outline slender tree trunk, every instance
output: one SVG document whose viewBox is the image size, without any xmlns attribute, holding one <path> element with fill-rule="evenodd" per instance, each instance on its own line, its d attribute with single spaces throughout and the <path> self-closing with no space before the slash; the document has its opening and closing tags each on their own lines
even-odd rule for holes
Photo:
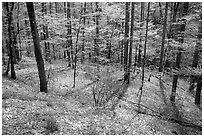
<svg viewBox="0 0 204 137">
<path fill-rule="evenodd" d="M 26 4 L 28 12 L 30 23 L 31 29 L 34 45 L 34 50 L 37 64 L 39 77 L 40 81 L 40 91 L 43 92 L 47 93 L 47 84 L 45 70 L 44 66 L 44 62 L 42 56 L 40 44 L 39 34 L 38 33 L 37 26 L 36 22 L 35 17 L 34 7 L 32 2 L 27 2 Z"/>
<path fill-rule="evenodd" d="M 197 41 L 195 48 L 193 59 L 192 66 L 193 68 L 197 68 L 198 63 L 200 56 L 200 54 L 202 50 L 202 23 L 200 20 L 198 30 Z M 195 84 L 196 78 L 195 76 L 191 76 L 190 83 L 189 91 L 192 92 L 193 88 Z M 201 19 L 202 14 L 201 16 L 200 14 L 200 19 Z"/>
<path fill-rule="evenodd" d="M 143 31 L 141 30 L 140 31 L 140 40 L 138 52 L 138 65 L 140 68 L 141 64 L 141 56 L 142 48 L 141 50 L 142 47 L 142 43 L 141 45 L 142 41 L 142 36 L 141 38 L 142 33 L 141 32 Z M 140 22 L 141 22 L 140 26 L 141 28 L 142 29 L 143 23 L 142 23 L 144 20 L 144 4 L 146 3 L 142 2 L 141 3 L 141 11 Z"/>
<path fill-rule="evenodd" d="M 67 32 L 68 40 L 68 49 L 67 53 L 69 64 L 68 62 L 68 66 L 72 66 L 73 69 L 74 67 L 73 62 L 74 64 L 73 60 L 74 62 L 73 51 L 72 36 L 72 32 L 71 17 L 71 5 L 70 4 L 72 3 L 68 2 L 67 3 L 67 13 L 68 27 L 68 34 Z"/>
<path fill-rule="evenodd" d="M 99 61 L 99 15 L 97 15 L 95 16 L 96 26 L 96 37 L 94 41 L 95 47 L 95 62 L 98 63 L 99 63 L 98 59 Z M 95 3 L 96 7 L 96 12 L 99 12 L 98 8 L 99 10 L 98 2 Z"/>
<path fill-rule="evenodd" d="M 55 12 L 58 13 L 58 4 L 59 3 L 55 2 Z"/>
<path fill-rule="evenodd" d="M 146 23 L 146 32 L 145 37 L 144 52 L 143 60 L 142 71 L 142 83 L 140 88 L 139 103 L 138 110 L 140 110 L 140 104 L 142 96 L 144 83 L 144 73 L 146 58 L 146 49 L 147 41 L 148 33 L 148 29 L 149 15 L 150 6 L 150 2 L 148 2 L 147 16 Z"/>
<path fill-rule="evenodd" d="M 45 59 L 47 62 L 48 60 L 50 64 L 51 63 L 50 52 L 50 43 L 45 41 L 44 41 L 45 49 Z M 43 24 L 43 32 L 44 36 L 43 40 L 46 40 L 49 38 L 48 31 L 48 26 Z M 48 14 L 47 13 L 47 5 L 46 4 L 48 3 L 43 3 L 42 1 L 42 15 L 44 19 L 44 15 Z"/>
<path fill-rule="evenodd" d="M 76 45 L 75 49 L 75 53 L 74 66 L 74 81 L 73 88 L 75 88 L 76 82 L 76 73 L 77 61 L 77 57 L 78 47 L 78 43 L 79 35 L 81 27 L 79 26 L 78 30 L 77 31 L 76 41 L 75 45 Z M 81 21 L 82 12 L 81 12 L 79 24 Z"/>
<path fill-rule="evenodd" d="M 195 98 L 195 103 L 196 105 L 200 105 L 201 97 L 202 83 L 202 75 L 198 77 L 200 78 L 197 79 L 198 84 L 197 82 L 197 86 Z"/>
<path fill-rule="evenodd" d="M 133 35 L 134 21 L 134 8 L 135 2 L 132 2 L 131 5 L 131 21 L 130 36 L 130 42 L 129 53 L 129 57 L 128 72 L 128 85 L 130 81 L 130 75 L 132 60 L 132 49 L 133 39 Z"/>
<path fill-rule="evenodd" d="M 159 2 L 160 11 L 161 21 L 162 23 L 163 18 L 162 9 L 161 2 Z M 166 3 L 167 3 L 167 2 L 166 1 Z"/>
<path fill-rule="evenodd" d="M 19 16 L 20 8 L 20 4 L 18 1 L 17 16 L 18 14 L 17 21 L 17 28 L 18 36 L 19 50 L 19 58 L 21 61 L 22 57 L 22 53 L 21 42 L 20 29 L 20 25 Z"/>
<path fill-rule="evenodd" d="M 16 75 L 14 65 L 14 50 L 13 48 L 14 44 L 13 37 L 14 39 L 14 34 L 12 32 L 14 28 L 13 27 L 13 17 L 12 17 L 14 6 L 14 2 L 5 2 L 7 11 L 8 21 L 8 28 L 9 44 L 9 53 L 10 51 L 9 55 L 11 66 L 11 77 L 14 79 L 16 79 Z"/>
<path fill-rule="evenodd" d="M 179 28 L 177 36 L 178 36 L 178 42 L 183 43 L 184 41 L 184 34 L 186 23 L 186 19 L 181 19 L 177 21 L 181 22 L 179 24 Z M 176 73 L 173 77 L 172 91 L 170 99 L 172 103 L 175 103 L 175 99 L 176 91 L 178 76 Z M 180 48 L 179 46 L 177 55 L 176 60 L 176 68 L 178 69 L 180 68 L 181 54 L 183 49 L 182 48 L 181 46 Z M 188 10 L 188 6 L 187 6 L 180 12 L 182 12 L 182 16 L 186 15 L 188 13 L 186 13 Z M 186 7 L 187 9 L 185 9 Z"/>
<path fill-rule="evenodd" d="M 107 41 L 107 45 L 108 53 L 107 57 L 109 60 L 110 63 L 111 61 L 112 47 L 112 41 L 111 43 L 112 39 L 113 35 L 114 35 L 114 31 L 116 28 L 116 24 L 114 29 L 113 28 L 111 34 Z"/>
<path fill-rule="evenodd" d="M 134 68 L 133 73 L 135 73 L 137 62 L 137 50 L 138 52 L 137 47 L 137 43 L 135 46 L 135 51 L 134 64 Z"/>
<path fill-rule="evenodd" d="M 83 29 L 82 33 L 83 41 L 81 49 L 82 47 L 81 51 L 82 49 L 81 60 L 82 65 L 83 64 L 85 57 L 85 52 L 84 54 L 85 50 L 85 47 L 84 49 L 85 45 L 85 34 L 84 36 L 85 32 L 86 19 L 84 15 L 83 20 L 83 26 L 82 31 Z M 83 8 L 83 13 L 85 16 L 86 12 L 86 3 L 85 1 Z"/>
<path fill-rule="evenodd" d="M 163 60 L 164 56 L 163 58 L 164 54 L 164 50 L 165 38 L 166 32 L 167 20 L 168 6 L 168 2 L 166 2 L 165 11 L 165 15 L 163 27 L 162 43 L 161 48 L 160 61 L 159 72 L 162 72 L 163 70 Z"/>
<path fill-rule="evenodd" d="M 173 77 L 172 91 L 171 94 L 170 98 L 171 102 L 175 102 L 176 90 L 177 84 L 178 76 L 176 73 Z M 176 59 L 176 68 L 179 69 L 180 67 L 181 55 L 182 51 L 181 53 L 181 48 L 179 48 L 178 51 Z"/>
<path fill-rule="evenodd" d="M 146 28 L 145 40 L 144 49 L 143 63 L 142 70 L 142 83 L 144 83 L 144 71 L 146 60 L 146 47 L 147 43 L 148 31 L 148 24 L 149 16 L 150 2 L 148 2 L 148 8 L 147 15 Z M 143 84 L 142 85 L 143 87 Z"/>
<path fill-rule="evenodd" d="M 52 2 L 49 2 L 50 16 L 52 13 Z"/>
<path fill-rule="evenodd" d="M 129 32 L 129 11 L 130 3 L 128 2 L 126 2 L 125 18 L 125 34 L 124 41 L 125 39 L 124 52 L 124 81 L 127 85 L 129 83 L 128 74 L 128 46 L 129 40 L 128 40 L 129 38 L 129 34 L 128 36 Z"/>
<path fill-rule="evenodd" d="M 124 61 L 123 63 L 124 60 L 124 56 L 123 54 L 124 52 L 124 40 L 122 38 L 121 43 L 121 51 L 120 49 L 121 55 L 121 65 L 125 66 L 124 65 Z M 124 25 L 124 21 L 122 19 L 121 24 L 121 34 L 123 34 Z"/>
</svg>

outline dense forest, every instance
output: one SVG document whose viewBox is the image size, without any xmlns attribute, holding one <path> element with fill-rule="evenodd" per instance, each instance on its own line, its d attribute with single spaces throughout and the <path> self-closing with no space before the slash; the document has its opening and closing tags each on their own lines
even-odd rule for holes
<svg viewBox="0 0 204 137">
<path fill-rule="evenodd" d="M 202 2 L 197 2 L 2 2 L 2 135 L 123 135 L 202 135 Z"/>
</svg>

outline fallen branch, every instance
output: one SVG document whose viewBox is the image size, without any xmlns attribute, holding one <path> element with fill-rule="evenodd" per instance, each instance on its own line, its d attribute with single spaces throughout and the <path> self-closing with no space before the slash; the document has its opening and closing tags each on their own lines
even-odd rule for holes
<svg viewBox="0 0 204 137">
<path fill-rule="evenodd" d="M 172 118 L 167 117 L 162 114 L 161 113 L 154 110 L 140 103 L 140 106 L 146 108 L 144 109 L 143 110 L 143 111 L 135 109 L 134 110 L 141 114 L 144 114 L 152 116 L 161 118 L 161 119 L 173 122 L 183 126 L 189 127 L 199 130 L 197 131 L 202 131 L 202 126 L 196 125 L 196 124 L 185 121 L 183 121 Z M 127 99 L 123 97 L 123 98 L 120 99 L 126 102 L 137 106 L 137 108 L 139 104 L 135 102 L 128 100 Z M 151 111 L 157 113 L 155 114 L 151 113 L 147 113 L 146 109 L 151 110 Z"/>
</svg>

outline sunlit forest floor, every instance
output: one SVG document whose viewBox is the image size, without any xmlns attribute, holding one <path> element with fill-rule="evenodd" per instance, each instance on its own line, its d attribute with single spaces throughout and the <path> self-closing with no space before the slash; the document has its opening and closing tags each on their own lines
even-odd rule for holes
<svg viewBox="0 0 204 137">
<path fill-rule="evenodd" d="M 88 64 L 78 66 L 76 81 L 76 87 L 72 89 L 73 83 L 73 69 L 67 67 L 65 62 L 60 61 L 56 61 L 51 64 L 46 63 L 46 72 L 49 76 L 48 81 L 48 94 L 46 94 L 39 92 L 39 82 L 36 64 L 34 58 L 25 57 L 16 67 L 17 80 L 13 80 L 8 77 L 3 76 L 2 81 L 2 133 L 3 135 L 7 134 L 12 135 L 16 134 L 21 135 L 40 135 L 44 134 L 67 135 L 138 135 L 160 135 L 183 134 L 189 135 L 194 134 L 202 134 L 202 109 L 197 107 L 194 103 L 194 99 L 192 95 L 187 92 L 189 82 L 179 79 L 176 97 L 176 103 L 172 104 L 169 100 L 171 90 L 172 78 L 167 75 L 164 76 L 162 80 L 158 79 L 156 72 L 152 72 L 151 82 L 147 81 L 149 74 L 147 69 L 145 73 L 145 82 L 141 101 L 140 112 L 138 109 L 139 89 L 141 85 L 141 72 L 132 75 L 131 82 L 124 95 L 124 97 L 114 102 L 114 99 L 107 105 L 103 107 L 94 107 L 93 92 L 92 94 L 93 86 L 97 84 L 93 79 L 91 73 L 94 73 L 95 68 Z M 119 91 L 122 87 L 117 88 L 117 82 L 112 81 L 119 81 L 123 76 L 123 72 L 119 67 L 105 66 L 100 68 L 100 76 L 103 81 L 110 81 L 109 84 L 113 83 L 112 87 Z M 45 122 L 43 119 L 47 117 L 52 117 L 57 120 L 58 130 L 52 133 L 47 131 Z"/>
</svg>

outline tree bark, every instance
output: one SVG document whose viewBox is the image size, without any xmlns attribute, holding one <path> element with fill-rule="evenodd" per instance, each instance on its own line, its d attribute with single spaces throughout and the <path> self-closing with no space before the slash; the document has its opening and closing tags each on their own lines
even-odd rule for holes
<svg viewBox="0 0 204 137">
<path fill-rule="evenodd" d="M 198 29 L 197 42 L 195 48 L 193 59 L 192 66 L 193 68 L 197 68 L 198 63 L 200 56 L 200 54 L 202 50 L 202 23 L 200 20 Z M 195 84 L 196 78 L 195 76 L 191 76 L 190 83 L 189 91 L 192 92 L 193 88 Z M 200 13 L 200 18 L 201 20 L 201 16 L 202 16 Z"/>
<path fill-rule="evenodd" d="M 175 103 L 173 102 L 175 102 L 176 91 L 178 76 L 178 74 L 174 74 L 173 79 L 172 90 L 170 98 L 171 102 Z M 181 55 L 182 51 L 181 53 L 181 48 L 179 48 L 178 51 L 176 59 L 176 68 L 179 69 L 180 67 Z"/>
<path fill-rule="evenodd" d="M 124 53 L 123 55 L 124 51 L 124 40 L 122 39 L 120 43 L 121 43 L 121 51 L 120 49 L 121 55 L 121 62 L 120 60 L 121 64 L 122 65 L 124 66 L 124 61 L 123 63 L 124 59 Z M 123 32 L 124 26 L 124 21 L 122 19 L 121 24 L 121 34 L 125 33 Z"/>
<path fill-rule="evenodd" d="M 95 16 L 96 26 L 96 36 L 94 40 L 95 48 L 94 46 L 95 54 L 95 63 L 99 63 L 99 15 L 97 15 Z M 99 12 L 99 9 L 98 2 L 95 3 L 96 7 L 96 10 L 94 11 Z"/>
<path fill-rule="evenodd" d="M 82 34 L 83 40 L 81 49 L 82 51 L 81 58 L 81 62 L 83 65 L 85 57 L 85 52 L 84 54 L 85 50 L 85 47 L 84 49 L 85 45 L 85 34 L 84 36 L 85 32 L 86 19 L 85 15 L 83 18 L 83 23 Z M 86 3 L 85 1 L 83 8 L 83 15 L 87 14 L 86 13 Z"/>
<path fill-rule="evenodd" d="M 13 17 L 12 17 L 14 6 L 14 2 L 8 3 L 9 2 L 5 2 L 7 11 L 8 21 L 8 28 L 9 44 L 9 51 L 10 51 L 9 55 L 11 66 L 11 77 L 14 79 L 16 79 L 16 75 L 14 65 L 14 48 L 13 50 L 14 46 L 14 42 L 13 37 L 14 39 L 14 34 L 12 33 L 13 31 L 13 25 L 12 27 L 13 23 Z M 10 7 L 9 5 L 11 4 L 11 8 L 8 7 Z"/>
<path fill-rule="evenodd" d="M 180 43 L 183 43 L 184 41 L 184 34 L 186 23 L 186 19 L 180 19 L 178 20 L 179 24 L 177 35 L 175 33 L 173 38 L 178 39 L 176 40 Z M 178 74 L 174 74 L 173 78 L 172 91 L 170 99 L 172 103 L 175 103 L 176 88 L 177 86 Z M 182 51 L 182 47 L 180 47 L 179 46 L 177 55 L 176 60 L 176 68 L 179 69 L 180 67 L 181 55 Z M 185 13 L 189 10 L 187 9 L 183 9 L 182 7 L 182 11 L 179 12 L 182 12 L 182 16 L 186 15 L 188 13 Z M 179 6 L 179 3 L 177 3 L 177 6 Z M 188 6 L 184 7 L 187 8 L 188 8 Z M 177 8 L 176 11 L 178 10 Z M 176 16 L 178 15 L 173 15 Z"/>
<path fill-rule="evenodd" d="M 146 31 L 145 38 L 144 51 L 143 61 L 142 72 L 142 83 L 144 83 L 144 71 L 146 60 L 146 47 L 147 43 L 148 31 L 148 27 L 149 17 L 150 3 L 149 1 L 148 3 L 148 9 L 147 13 L 146 26 Z M 142 85 L 143 87 L 143 84 Z"/>
<path fill-rule="evenodd" d="M 165 11 L 165 15 L 163 27 L 162 43 L 161 48 L 160 61 L 159 72 L 162 72 L 163 68 L 163 62 L 164 50 L 165 38 L 166 32 L 167 20 L 168 6 L 168 2 L 166 2 Z"/>
<path fill-rule="evenodd" d="M 199 76 L 199 78 L 197 80 L 198 83 L 197 86 L 195 98 L 195 103 L 196 105 L 200 105 L 201 97 L 202 83 L 202 76 Z"/>
<path fill-rule="evenodd" d="M 42 56 L 40 44 L 39 34 L 38 33 L 37 26 L 36 22 L 35 17 L 34 7 L 32 2 L 27 2 L 26 4 L 28 12 L 30 23 L 31 29 L 34 45 L 34 50 L 37 64 L 39 77 L 40 81 L 40 91 L 43 92 L 47 93 L 47 84 L 45 70 L 44 66 L 44 62 Z"/>
<path fill-rule="evenodd" d="M 129 11 L 130 3 L 128 2 L 126 2 L 125 18 L 125 33 L 124 37 L 125 35 L 124 40 L 125 40 L 124 51 L 124 81 L 127 85 L 129 83 L 128 78 L 128 47 L 129 39 L 128 41 L 129 35 Z"/>
<path fill-rule="evenodd" d="M 148 33 L 148 26 L 149 16 L 150 6 L 150 2 L 148 2 L 147 16 L 146 21 L 146 32 L 145 37 L 144 52 L 143 60 L 142 71 L 142 82 L 141 86 L 139 90 L 140 90 L 139 100 L 139 104 L 138 109 L 140 112 L 140 104 L 142 96 L 144 83 L 144 71 L 146 59 L 146 48 Z"/>
<path fill-rule="evenodd" d="M 141 38 L 142 32 L 141 31 L 143 30 L 140 30 L 140 41 L 138 51 L 138 67 L 142 66 L 141 65 L 141 56 L 142 48 L 141 50 L 142 47 L 142 43 L 141 45 L 142 41 L 142 36 Z M 142 29 L 143 23 L 142 23 L 144 20 L 144 4 L 146 3 L 142 2 L 141 3 L 141 10 L 140 15 L 141 13 L 140 18 L 140 26 L 141 28 L 139 29 Z"/>
<path fill-rule="evenodd" d="M 55 2 L 55 12 L 58 13 L 58 4 L 59 3 Z"/>
<path fill-rule="evenodd" d="M 132 2 L 131 5 L 131 21 L 130 36 L 130 40 L 129 53 L 129 57 L 128 72 L 128 85 L 130 82 L 130 74 L 132 62 L 132 49 L 133 39 L 133 35 L 134 21 L 134 8 L 135 2 Z"/>
<path fill-rule="evenodd" d="M 68 28 L 67 32 L 68 30 L 67 35 L 68 38 L 67 43 L 68 45 L 67 46 L 68 50 L 66 49 L 65 57 L 66 55 L 68 59 L 68 64 L 69 68 L 71 65 L 73 69 L 74 67 L 73 63 L 74 59 L 73 54 L 73 49 L 72 36 L 72 32 L 71 17 L 71 8 L 70 4 L 72 3 L 68 2 L 67 3 L 67 17 L 68 23 L 67 28 L 68 26 L 67 30 Z"/>
<path fill-rule="evenodd" d="M 18 36 L 19 50 L 19 60 L 23 59 L 22 58 L 22 53 L 21 42 L 20 29 L 20 22 L 19 18 L 20 6 L 20 2 L 18 2 L 17 15 L 18 15 L 17 20 L 17 28 Z"/>
</svg>

